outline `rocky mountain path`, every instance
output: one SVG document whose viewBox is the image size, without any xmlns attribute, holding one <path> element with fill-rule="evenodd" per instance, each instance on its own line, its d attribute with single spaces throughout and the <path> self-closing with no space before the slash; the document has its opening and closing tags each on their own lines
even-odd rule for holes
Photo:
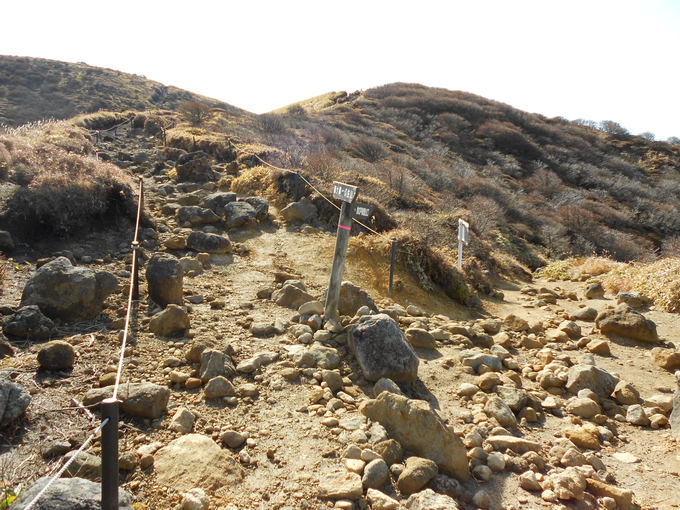
<svg viewBox="0 0 680 510">
<path fill-rule="evenodd" d="M 256 220 L 244 203 L 262 204 L 255 199 L 219 192 L 214 183 L 173 182 L 165 173 L 125 163 L 135 175 L 144 174 L 148 210 L 157 228 L 144 231 L 145 267 L 163 264 L 183 268 L 180 284 L 168 276 L 162 283 L 142 271 L 142 296 L 134 314 L 132 342 L 126 351 L 123 389 L 146 405 L 125 407 L 121 427 L 121 483 L 142 509 L 208 509 L 186 503 L 189 489 L 202 489 L 211 510 L 315 510 L 324 508 L 388 510 L 563 508 L 633 508 L 632 493 L 643 508 L 666 510 L 680 507 L 676 491 L 680 469 L 677 447 L 667 424 L 676 379 L 656 362 L 678 342 L 678 315 L 643 310 L 655 323 L 662 342 L 645 343 L 614 335 L 604 336 L 593 320 L 599 313 L 619 310 L 612 296 L 584 299 L 585 283 L 536 281 L 524 287 L 505 283 L 503 300 L 485 300 L 480 310 L 453 304 L 439 293 L 423 291 L 402 266 L 397 272 L 402 284 L 392 300 L 384 296 L 384 262 L 351 250 L 346 271 L 348 309 L 342 325 L 323 324 L 319 314 L 330 269 L 335 237 L 310 226 L 286 225 L 273 208 Z M 20 464 L 34 468 L 27 480 L 49 471 L 95 421 L 71 403 L 71 399 L 93 406 L 110 385 L 125 307 L 124 291 L 109 296 L 104 315 L 90 321 L 58 323 L 53 335 L 73 345 L 76 363 L 70 371 L 38 370 L 37 356 L 44 343 L 15 340 L 16 353 L 0 362 L 33 396 L 26 421 L 14 428 L 3 449 Z M 54 257 L 65 254 L 81 265 L 116 275 L 123 289 L 129 276 L 129 232 L 124 229 L 57 245 L 39 245 L 10 268 L 4 294 L 7 316 L 18 311 L 23 287 L 40 265 L 52 266 Z M 373 318 L 392 329 L 379 330 L 375 343 L 389 337 L 395 347 L 409 342 L 417 356 L 417 381 L 392 382 L 368 380 L 366 369 L 348 347 L 348 332 Z M 103 145 L 108 157 L 126 161 L 149 161 L 155 154 L 151 142 L 139 137 L 135 148 L 128 141 Z M 181 307 L 168 303 L 165 309 L 146 297 L 154 290 L 179 292 Z M 466 470 L 454 477 L 450 462 L 439 459 L 439 449 L 452 449 L 460 437 L 464 445 L 450 453 Z M 87 461 L 76 472 L 96 479 L 97 444 Z M 243 224 L 228 224 L 245 209 L 252 216 Z M 380 416 L 382 404 L 397 410 L 396 416 Z M 391 356 L 388 348 L 377 356 L 380 363 Z M 240 204 L 228 213 L 222 210 L 230 203 Z M 186 162 L 195 170 L 201 159 Z"/>
</svg>

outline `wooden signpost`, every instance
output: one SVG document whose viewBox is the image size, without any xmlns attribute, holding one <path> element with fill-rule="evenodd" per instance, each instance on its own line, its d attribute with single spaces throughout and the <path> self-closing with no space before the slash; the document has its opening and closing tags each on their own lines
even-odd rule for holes
<svg viewBox="0 0 680 510">
<path fill-rule="evenodd" d="M 356 200 L 358 192 L 358 187 L 338 182 L 333 182 L 333 197 L 342 201 L 339 217 L 336 239 L 336 244 L 332 269 L 326 299 L 324 314 L 324 319 L 338 319 L 338 307 L 340 291 L 345 264 L 347 247 L 352 228 L 352 209 L 351 204 Z"/>
<path fill-rule="evenodd" d="M 468 245 L 469 243 L 469 223 L 459 218 L 458 227 L 458 252 L 457 265 L 458 269 L 462 269 L 462 254 L 463 244 Z"/>
</svg>

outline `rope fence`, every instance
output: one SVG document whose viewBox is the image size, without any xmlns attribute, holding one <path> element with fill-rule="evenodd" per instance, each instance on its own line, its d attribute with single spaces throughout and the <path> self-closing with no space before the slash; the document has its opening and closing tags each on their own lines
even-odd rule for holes
<svg viewBox="0 0 680 510">
<path fill-rule="evenodd" d="M 124 363 L 125 353 L 129 332 L 134 300 L 139 299 L 139 277 L 140 227 L 144 204 L 144 185 L 141 177 L 139 181 L 138 204 L 133 241 L 131 246 L 132 252 L 131 272 L 124 328 L 112 397 L 105 399 L 101 402 L 101 409 L 102 421 L 77 451 L 52 477 L 39 493 L 25 506 L 24 510 L 31 510 L 46 492 L 63 474 L 81 453 L 85 450 L 101 430 L 102 471 L 101 490 L 102 510 L 118 510 L 118 447 L 119 403 L 118 396 Z M 83 405 L 61 409 L 84 409 Z"/>
<path fill-rule="evenodd" d="M 288 169 L 271 164 L 263 159 L 257 154 L 243 150 L 237 146 L 230 140 L 229 141 L 230 145 L 237 151 L 242 154 L 254 157 L 264 165 L 273 169 L 297 175 L 320 196 L 339 211 L 342 209 L 339 206 L 331 200 L 313 184 L 298 170 Z M 353 220 L 371 233 L 378 235 L 380 233 L 354 218 Z"/>
<path fill-rule="evenodd" d="M 40 499 L 47 491 L 63 474 L 75 460 L 79 454 L 83 452 L 103 427 L 107 425 L 109 421 L 108 419 L 104 419 L 101 424 L 96 427 L 96 428 L 76 452 L 59 470 L 40 491 L 24 508 L 24 510 L 31 510 L 37 503 Z"/>
</svg>

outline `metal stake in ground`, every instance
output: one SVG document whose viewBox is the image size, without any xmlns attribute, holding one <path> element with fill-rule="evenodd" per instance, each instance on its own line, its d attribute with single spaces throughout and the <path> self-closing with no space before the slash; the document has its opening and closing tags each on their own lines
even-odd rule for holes
<svg viewBox="0 0 680 510">
<path fill-rule="evenodd" d="M 102 401 L 101 410 L 103 420 L 108 419 L 102 430 L 101 444 L 102 448 L 102 477 L 101 492 L 102 510 L 118 510 L 119 506 L 118 493 L 119 474 L 118 469 L 119 460 L 118 455 L 118 436 L 119 404 L 118 400 L 113 398 L 108 398 Z"/>
<path fill-rule="evenodd" d="M 338 224 L 336 239 L 336 244 L 332 269 L 326 299 L 324 315 L 324 319 L 337 319 L 340 290 L 345 264 L 347 247 L 352 228 L 352 217 L 350 204 L 352 204 L 357 197 L 358 191 L 357 187 L 338 182 L 333 182 L 333 197 L 342 201 Z"/>
</svg>

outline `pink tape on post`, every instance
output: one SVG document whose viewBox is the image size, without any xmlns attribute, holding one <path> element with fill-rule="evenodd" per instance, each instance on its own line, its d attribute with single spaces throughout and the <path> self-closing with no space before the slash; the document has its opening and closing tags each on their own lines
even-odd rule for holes
<svg viewBox="0 0 680 510">
<path fill-rule="evenodd" d="M 340 228 L 346 230 L 351 231 L 351 227 L 346 226 L 344 225 L 338 224 L 338 228 Z"/>
</svg>

